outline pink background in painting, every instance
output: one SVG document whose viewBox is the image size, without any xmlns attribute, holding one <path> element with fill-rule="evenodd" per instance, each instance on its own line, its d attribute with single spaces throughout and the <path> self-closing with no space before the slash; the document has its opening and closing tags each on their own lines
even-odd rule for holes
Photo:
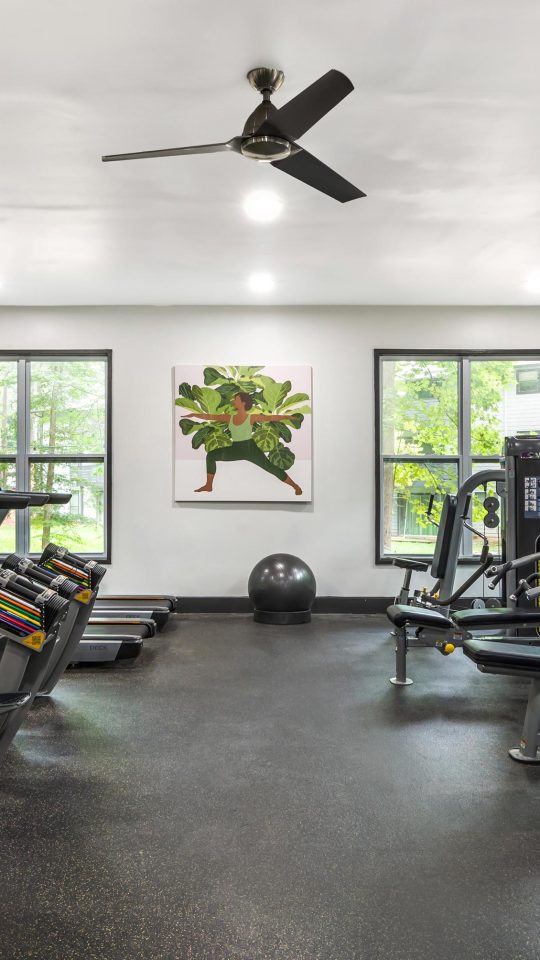
<svg viewBox="0 0 540 960">
<path fill-rule="evenodd" d="M 311 366 L 279 366 L 269 365 L 259 372 L 274 378 L 278 382 L 290 380 L 292 384 L 292 389 L 290 393 L 307 393 L 311 399 L 309 405 L 312 409 L 312 389 Z M 204 461 L 206 454 L 203 446 L 198 450 L 194 450 L 191 445 L 192 435 L 183 436 L 178 423 L 179 419 L 190 412 L 174 404 L 175 439 L 175 460 L 199 460 Z M 305 415 L 304 421 L 300 430 L 292 430 L 292 441 L 288 446 L 300 460 L 311 460 L 312 440 L 311 415 Z M 193 365 L 180 365 L 175 367 L 174 386 L 174 399 L 178 398 L 178 387 L 180 383 L 187 382 L 191 385 L 204 385 L 203 373 L 205 366 L 213 365 L 209 363 L 203 366 Z"/>
</svg>

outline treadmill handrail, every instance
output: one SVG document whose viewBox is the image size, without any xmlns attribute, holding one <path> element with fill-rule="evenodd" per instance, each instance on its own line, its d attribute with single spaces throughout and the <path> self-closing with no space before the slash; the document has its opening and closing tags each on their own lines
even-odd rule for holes
<svg viewBox="0 0 540 960">
<path fill-rule="evenodd" d="M 88 622 L 88 626 L 97 625 L 134 625 L 138 624 L 155 626 L 155 621 L 150 618 L 111 618 L 96 616 L 91 616 Z"/>
<path fill-rule="evenodd" d="M 26 494 L 15 493 L 3 491 L 0 491 L 0 509 L 24 509 L 30 504 L 30 497 Z"/>
<path fill-rule="evenodd" d="M 10 494 L 16 496 L 20 496 L 28 498 L 29 506 L 41 506 L 47 503 L 50 498 L 50 494 L 44 492 L 12 490 L 0 490 L 1 494 Z"/>
</svg>

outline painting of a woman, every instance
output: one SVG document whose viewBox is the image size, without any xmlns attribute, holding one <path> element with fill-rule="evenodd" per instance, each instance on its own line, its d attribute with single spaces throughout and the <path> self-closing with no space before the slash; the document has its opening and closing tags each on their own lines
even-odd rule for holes
<svg viewBox="0 0 540 960">
<path fill-rule="evenodd" d="M 243 391 L 238 393 L 231 399 L 236 412 L 232 414 L 192 413 L 187 414 L 187 418 L 217 422 L 227 424 L 233 444 L 208 452 L 206 456 L 206 471 L 207 475 L 205 484 L 195 490 L 196 493 L 211 493 L 217 468 L 217 462 L 248 461 L 261 468 L 292 488 L 296 496 L 302 496 L 302 489 L 282 468 L 274 465 L 257 445 L 253 438 L 253 425 L 259 423 L 269 423 L 290 420 L 290 416 L 265 414 L 258 411 L 253 414 L 249 414 L 254 404 L 251 395 Z"/>
<path fill-rule="evenodd" d="M 312 498 L 312 374 L 310 366 L 287 364 L 255 365 L 222 364 L 176 364 L 173 375 L 174 421 L 174 492 L 176 502 L 288 503 L 292 506 L 310 502 Z"/>
</svg>

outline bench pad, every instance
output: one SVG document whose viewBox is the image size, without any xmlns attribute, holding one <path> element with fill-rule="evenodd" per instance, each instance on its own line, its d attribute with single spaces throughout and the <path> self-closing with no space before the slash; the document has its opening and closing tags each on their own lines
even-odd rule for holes
<svg viewBox="0 0 540 960">
<path fill-rule="evenodd" d="M 530 610 L 521 610 L 520 608 L 501 607 L 497 608 L 489 608 L 469 609 L 453 612 L 452 617 L 457 626 L 472 629 L 485 629 L 502 627 L 508 625 L 540 625 L 540 608 L 534 611 Z"/>
<path fill-rule="evenodd" d="M 511 670 L 521 670 L 540 675 L 540 648 L 524 645 L 508 644 L 492 641 L 470 639 L 463 642 L 463 651 L 475 664 L 502 669 L 506 667 Z"/>
<path fill-rule="evenodd" d="M 408 624 L 412 626 L 425 627 L 433 627 L 443 629 L 452 629 L 454 626 L 452 620 L 435 610 L 410 605 L 398 604 L 393 604 L 387 608 L 387 616 L 395 626 L 402 627 Z"/>
</svg>

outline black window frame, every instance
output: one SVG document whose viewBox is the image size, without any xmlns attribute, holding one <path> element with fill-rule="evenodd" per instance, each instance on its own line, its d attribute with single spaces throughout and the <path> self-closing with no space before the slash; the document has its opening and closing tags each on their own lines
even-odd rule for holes
<svg viewBox="0 0 540 960">
<path fill-rule="evenodd" d="M 0 450 L 0 462 L 16 462 L 18 485 L 22 476 L 21 455 L 25 462 L 24 466 L 31 462 L 104 463 L 104 532 L 105 548 L 102 553 L 81 553 L 85 558 L 98 561 L 104 564 L 110 564 L 112 549 L 111 541 L 112 527 L 112 353 L 112 349 L 92 349 L 60 350 L 38 349 L 6 350 L 0 349 L 0 360 L 29 362 L 43 360 L 76 361 L 92 359 L 106 361 L 105 392 L 105 448 L 103 454 L 76 455 L 62 454 L 32 454 L 26 449 L 23 454 L 19 449 L 13 454 L 4 454 Z M 27 392 L 21 396 L 21 383 L 18 375 L 18 416 L 29 417 L 29 397 Z M 17 518 L 17 540 L 20 536 L 21 524 L 27 521 L 21 516 L 28 513 L 28 509 L 20 512 Z M 40 554 L 27 553 L 31 558 Z"/>
<path fill-rule="evenodd" d="M 465 471 L 465 466 L 479 462 L 492 463 L 499 458 L 492 456 L 472 455 L 470 448 L 470 386 L 469 367 L 463 364 L 463 360 L 494 360 L 501 359 L 521 361 L 534 360 L 540 362 L 540 350 L 483 350 L 443 349 L 397 349 L 383 348 L 374 350 L 375 452 L 375 565 L 392 565 L 393 557 L 382 552 L 382 489 L 384 465 L 385 460 L 454 463 L 458 463 L 458 485 L 471 473 Z M 381 361 L 392 359 L 415 359 L 454 360 L 459 363 L 458 370 L 458 452 L 454 455 L 442 456 L 384 455 L 381 446 L 382 385 L 381 378 Z M 478 557 L 464 556 L 458 560 L 461 565 L 478 565 Z M 432 555 L 402 554 L 410 558 L 428 561 Z M 464 454 L 464 442 L 468 442 L 468 449 Z M 464 416 L 464 410 L 469 410 L 469 417 Z"/>
</svg>

